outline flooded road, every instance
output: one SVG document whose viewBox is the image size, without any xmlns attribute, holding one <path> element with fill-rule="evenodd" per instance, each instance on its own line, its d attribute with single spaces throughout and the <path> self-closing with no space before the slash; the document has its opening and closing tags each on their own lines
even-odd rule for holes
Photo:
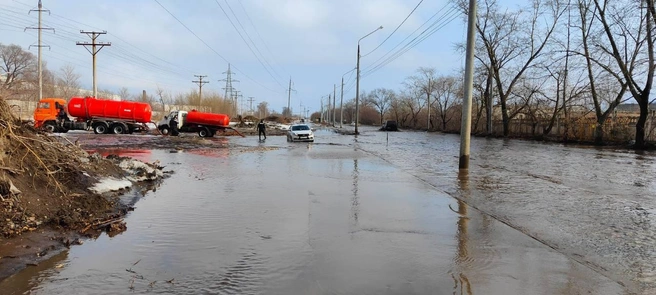
<svg viewBox="0 0 656 295">
<path fill-rule="evenodd" d="M 127 231 L 111 238 L 104 235 L 0 282 L 1 294 L 123 294 L 127 293 L 184 294 L 629 294 L 648 291 L 654 272 L 653 208 L 655 191 L 653 154 L 586 149 L 519 141 L 473 139 L 470 174 L 458 176 L 459 136 L 409 132 L 385 133 L 366 129 L 356 138 L 319 130 L 315 144 L 287 143 L 284 137 L 271 137 L 263 144 L 253 137 L 208 139 L 207 147 L 191 150 L 147 149 L 138 143 L 116 151 L 149 162 L 156 161 L 175 173 L 154 191 L 129 193 L 125 198 L 139 198 L 135 211 L 126 216 Z M 66 136 L 99 146 L 115 140 L 71 133 Z M 152 138 L 133 136 L 127 140 L 151 142 Z"/>
</svg>

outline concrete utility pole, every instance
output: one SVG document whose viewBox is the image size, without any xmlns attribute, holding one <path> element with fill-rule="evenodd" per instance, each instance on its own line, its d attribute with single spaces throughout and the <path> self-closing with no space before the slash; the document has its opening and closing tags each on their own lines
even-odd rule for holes
<svg viewBox="0 0 656 295">
<path fill-rule="evenodd" d="M 207 77 L 207 75 L 193 75 L 199 79 L 191 82 L 198 84 L 199 88 L 199 100 L 198 105 L 200 110 L 202 98 L 202 88 L 204 84 L 209 83 L 209 81 L 203 81 L 203 78 Z"/>
<path fill-rule="evenodd" d="M 333 104 L 332 121 L 333 122 L 332 124 L 334 128 L 336 124 L 336 84 L 334 84 L 333 95 Z"/>
<path fill-rule="evenodd" d="M 321 112 L 320 115 L 320 123 L 323 123 L 324 117 L 324 111 L 323 96 L 320 99 Z"/>
<path fill-rule="evenodd" d="M 287 110 L 291 118 L 292 111 L 291 113 L 291 110 L 290 103 L 291 99 L 292 83 L 291 76 L 289 82 L 288 95 L 288 99 Z"/>
<path fill-rule="evenodd" d="M 430 119 L 431 115 L 430 110 L 431 112 L 430 103 L 430 94 L 432 91 L 431 78 L 429 78 L 428 81 L 427 101 L 428 114 L 427 129 L 427 133 L 430 129 Z"/>
<path fill-rule="evenodd" d="M 35 46 L 38 48 L 38 68 L 39 98 L 39 102 L 43 97 L 43 88 L 42 65 L 42 47 L 51 47 L 48 45 L 42 45 L 42 30 L 49 30 L 56 31 L 52 28 L 42 27 L 42 12 L 47 11 L 50 15 L 50 11 L 43 9 L 41 0 L 38 0 L 38 8 L 30 10 L 28 13 L 34 11 L 38 12 L 38 27 L 28 27 L 24 30 L 30 29 L 34 29 L 38 30 L 38 45 L 30 45 L 28 48 Z"/>
<path fill-rule="evenodd" d="M 355 68 L 353 68 L 353 69 L 343 74 L 341 78 L 341 86 L 340 105 L 340 128 L 342 128 L 343 118 L 343 103 L 344 85 L 344 76 L 349 73 L 357 69 Z"/>
<path fill-rule="evenodd" d="M 363 39 L 377 31 L 384 28 L 381 25 L 380 27 L 366 35 L 358 40 L 357 47 L 357 54 L 356 77 L 356 99 L 355 104 L 356 102 L 355 111 L 355 135 L 359 134 L 358 130 L 359 120 L 359 91 L 360 69 L 360 57 L 361 59 L 360 50 L 360 46 L 359 42 Z"/>
<path fill-rule="evenodd" d="M 106 34 L 106 31 L 99 32 L 97 31 L 82 31 L 81 29 L 80 33 L 86 34 L 90 37 L 92 41 L 91 43 L 87 42 L 76 42 L 77 45 L 81 45 L 85 47 L 92 55 L 93 65 L 93 97 L 95 98 L 97 97 L 96 62 L 96 55 L 103 47 L 107 46 L 111 46 L 111 43 L 107 42 L 95 42 L 99 35 Z M 90 49 L 86 46 L 91 46 L 91 51 Z"/>
<path fill-rule="evenodd" d="M 473 84 L 475 39 L 476 11 L 476 0 L 469 0 L 468 23 L 467 33 L 466 56 L 464 91 L 464 96 L 462 112 L 461 131 L 461 139 L 459 165 L 459 169 L 464 170 L 468 170 L 469 166 L 470 153 L 471 121 L 472 100 Z"/>
<path fill-rule="evenodd" d="M 343 120 L 343 99 L 344 83 L 344 79 L 342 75 L 341 86 L 340 104 L 340 128 L 342 128 Z"/>
<path fill-rule="evenodd" d="M 237 109 L 236 110 L 236 115 L 240 115 L 242 111 L 241 111 L 239 103 L 239 98 L 243 96 L 240 93 L 242 92 L 238 90 L 233 90 L 233 100 L 235 101 L 235 105 Z"/>
<path fill-rule="evenodd" d="M 326 113 L 326 120 L 329 124 L 331 120 L 331 94 L 328 94 L 327 106 Z"/>
<path fill-rule="evenodd" d="M 251 115 L 252 115 L 254 111 L 253 107 L 254 97 L 249 97 L 248 102 L 249 100 L 250 106 L 250 111 Z"/>
</svg>

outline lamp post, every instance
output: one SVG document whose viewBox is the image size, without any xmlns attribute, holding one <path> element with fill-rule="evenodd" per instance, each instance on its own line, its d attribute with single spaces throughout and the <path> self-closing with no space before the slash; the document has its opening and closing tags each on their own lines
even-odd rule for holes
<svg viewBox="0 0 656 295">
<path fill-rule="evenodd" d="M 370 35 L 379 30 L 383 29 L 383 28 L 382 24 L 381 26 L 359 39 L 357 45 L 357 54 L 356 77 L 356 104 L 355 109 L 356 107 L 355 114 L 355 135 L 359 134 L 358 133 L 359 115 L 359 91 L 360 69 L 360 41 Z"/>
<path fill-rule="evenodd" d="M 355 68 L 354 68 L 349 71 L 343 74 L 341 80 L 341 86 L 340 105 L 340 128 L 342 128 L 343 118 L 343 101 L 344 83 L 344 76 L 349 73 L 357 69 Z"/>
</svg>

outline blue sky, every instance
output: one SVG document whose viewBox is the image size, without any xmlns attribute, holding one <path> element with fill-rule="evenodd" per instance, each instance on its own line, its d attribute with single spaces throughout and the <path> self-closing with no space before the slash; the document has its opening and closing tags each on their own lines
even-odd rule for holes
<svg viewBox="0 0 656 295">
<path fill-rule="evenodd" d="M 208 75 L 203 91 L 223 92 L 225 73 L 229 61 L 239 82 L 232 85 L 247 99 L 254 96 L 255 104 L 267 100 L 271 109 L 280 112 L 287 104 L 287 87 L 291 76 L 294 90 L 291 97 L 291 109 L 297 114 L 302 106 L 312 112 L 319 110 L 321 98 L 331 93 L 335 83 L 339 99 L 339 86 L 342 75 L 356 66 L 357 40 L 382 24 L 383 28 L 360 42 L 362 50 L 360 88 L 367 91 L 380 87 L 398 90 L 406 77 L 412 75 L 418 67 L 436 67 L 440 74 L 454 74 L 464 65 L 464 55 L 456 50 L 455 44 L 465 42 L 465 18 L 454 7 L 451 0 L 425 0 L 399 29 L 371 54 L 364 56 L 383 42 L 417 5 L 419 0 L 108 0 L 75 0 L 57 1 L 43 0 L 43 6 L 52 13 L 43 15 L 43 25 L 56 29 L 55 33 L 43 30 L 43 41 L 52 48 L 44 50 L 44 59 L 50 69 L 55 70 L 66 64 L 72 64 L 81 76 L 80 82 L 86 88 L 92 88 L 91 54 L 74 42 L 91 40 L 79 30 L 106 30 L 107 34 L 99 37 L 97 41 L 113 43 L 97 54 L 98 88 L 115 90 L 126 86 L 134 95 L 144 90 L 153 95 L 157 85 L 173 94 L 197 89 L 194 75 Z M 37 6 L 37 0 L 0 0 L 0 43 L 27 46 L 37 44 L 36 31 L 22 28 L 37 25 L 37 14 L 27 12 Z M 388 63 L 381 62 L 416 37 L 435 20 L 439 20 L 432 35 L 425 34 L 416 39 L 426 39 Z M 346 74 L 344 101 L 355 96 L 355 75 Z M 222 10 L 226 12 L 245 40 L 237 32 Z"/>
</svg>

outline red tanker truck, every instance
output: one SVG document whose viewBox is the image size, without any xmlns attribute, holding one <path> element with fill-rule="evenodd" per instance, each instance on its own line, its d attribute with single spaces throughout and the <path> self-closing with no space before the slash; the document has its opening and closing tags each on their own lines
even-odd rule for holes
<svg viewBox="0 0 656 295">
<path fill-rule="evenodd" d="M 162 134 L 166 135 L 170 134 L 173 128 L 170 125 L 171 119 L 177 117 L 177 128 L 179 132 L 197 132 L 200 137 L 213 137 L 217 131 L 231 128 L 229 125 L 230 120 L 228 115 L 223 114 L 207 113 L 194 110 L 188 112 L 186 111 L 176 111 L 172 111 L 172 112 L 157 123 L 158 128 Z"/>
<path fill-rule="evenodd" d="M 146 123 L 151 122 L 152 110 L 149 104 L 138 102 L 108 100 L 89 97 L 73 97 L 66 103 L 65 99 L 57 98 L 45 98 L 40 101 L 34 113 L 35 127 L 44 129 L 50 132 L 67 132 L 70 130 L 87 130 L 91 129 L 97 134 L 104 134 L 108 133 L 119 134 L 127 134 L 140 131 L 148 130 Z M 65 111 L 67 105 L 68 116 Z M 72 120 L 68 115 L 73 116 Z"/>
</svg>

